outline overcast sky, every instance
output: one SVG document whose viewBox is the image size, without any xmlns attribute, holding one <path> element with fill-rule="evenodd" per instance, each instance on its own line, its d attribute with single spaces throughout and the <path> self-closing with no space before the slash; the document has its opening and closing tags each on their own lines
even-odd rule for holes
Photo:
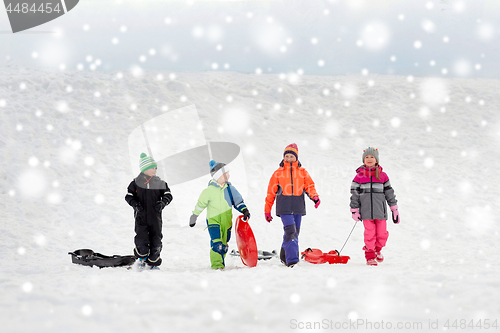
<svg viewBox="0 0 500 333">
<path fill-rule="evenodd" d="M 310 75 L 381 74 L 448 77 L 500 78 L 500 66 L 499 28 L 500 6 L 499 1 L 489 0 L 460 1 L 446 0 L 423 1 L 379 0 L 319 1 L 315 0 L 255 1 L 167 1 L 163 0 L 109 1 L 82 0 L 74 9 L 58 19 L 20 33 L 12 34 L 5 9 L 0 9 L 0 65 L 12 64 L 29 67 L 51 67 L 63 70 L 113 70 L 146 69 L 172 72 L 217 70 L 250 73 L 296 73 Z"/>
</svg>

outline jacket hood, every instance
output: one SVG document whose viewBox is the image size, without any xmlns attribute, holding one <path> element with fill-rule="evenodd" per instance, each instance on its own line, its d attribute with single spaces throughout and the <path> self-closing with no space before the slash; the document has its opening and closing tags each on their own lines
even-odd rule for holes
<svg viewBox="0 0 500 333">
<path fill-rule="evenodd" d="M 141 172 L 136 178 L 137 181 L 141 181 L 142 180 L 147 181 L 149 178 L 149 182 L 152 182 L 161 181 L 161 178 L 155 175 L 150 178 L 150 177 Z"/>
<path fill-rule="evenodd" d="M 143 173 L 140 173 L 134 180 L 137 185 L 138 186 L 142 188 L 153 189 L 160 189 L 164 188 L 164 183 L 165 183 L 161 178 L 157 176 L 153 176 L 151 177 L 147 176 Z"/>
</svg>

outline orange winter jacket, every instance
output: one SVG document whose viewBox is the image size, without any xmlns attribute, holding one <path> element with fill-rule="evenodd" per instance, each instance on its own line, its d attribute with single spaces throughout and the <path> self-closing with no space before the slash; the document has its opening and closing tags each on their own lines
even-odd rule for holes
<svg viewBox="0 0 500 333">
<path fill-rule="evenodd" d="M 295 214 L 306 215 L 304 195 L 305 192 L 311 200 L 318 195 L 316 191 L 314 182 L 307 171 L 301 166 L 300 162 L 287 163 L 282 161 L 279 168 L 273 174 L 269 182 L 266 199 L 265 208 L 265 213 L 270 213 L 274 202 L 276 198 L 276 215 Z"/>
</svg>

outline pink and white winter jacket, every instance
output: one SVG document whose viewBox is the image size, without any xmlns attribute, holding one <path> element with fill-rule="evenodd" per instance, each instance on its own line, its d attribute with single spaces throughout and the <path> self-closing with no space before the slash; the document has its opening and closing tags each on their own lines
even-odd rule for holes
<svg viewBox="0 0 500 333">
<path fill-rule="evenodd" d="M 386 201 L 391 207 L 397 204 L 393 188 L 392 188 L 388 177 L 381 166 L 377 166 L 379 169 L 379 176 L 380 180 L 376 178 L 375 174 L 376 166 L 369 169 L 363 165 L 356 170 L 357 174 L 353 180 L 351 187 L 351 193 L 350 208 L 359 208 L 360 215 L 362 220 L 373 219 L 380 219 L 387 220 L 388 217 Z"/>
</svg>

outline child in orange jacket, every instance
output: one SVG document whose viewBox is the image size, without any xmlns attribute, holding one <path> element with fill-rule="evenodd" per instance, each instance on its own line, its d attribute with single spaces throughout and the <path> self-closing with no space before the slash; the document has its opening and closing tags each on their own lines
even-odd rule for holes
<svg viewBox="0 0 500 333">
<path fill-rule="evenodd" d="M 320 201 L 319 196 L 316 191 L 314 182 L 307 171 L 303 168 L 298 160 L 298 148 L 296 144 L 292 143 L 285 148 L 280 166 L 273 174 L 269 182 L 265 206 L 265 217 L 267 222 L 272 221 L 271 209 L 276 198 L 276 215 L 281 217 L 284 228 L 284 232 L 283 241 L 280 254 L 281 261 L 287 266 L 292 267 L 299 261 L 299 253 L 298 238 L 300 230 L 302 216 L 306 214 L 304 193 L 315 202 L 315 208 L 318 208 Z"/>
</svg>

